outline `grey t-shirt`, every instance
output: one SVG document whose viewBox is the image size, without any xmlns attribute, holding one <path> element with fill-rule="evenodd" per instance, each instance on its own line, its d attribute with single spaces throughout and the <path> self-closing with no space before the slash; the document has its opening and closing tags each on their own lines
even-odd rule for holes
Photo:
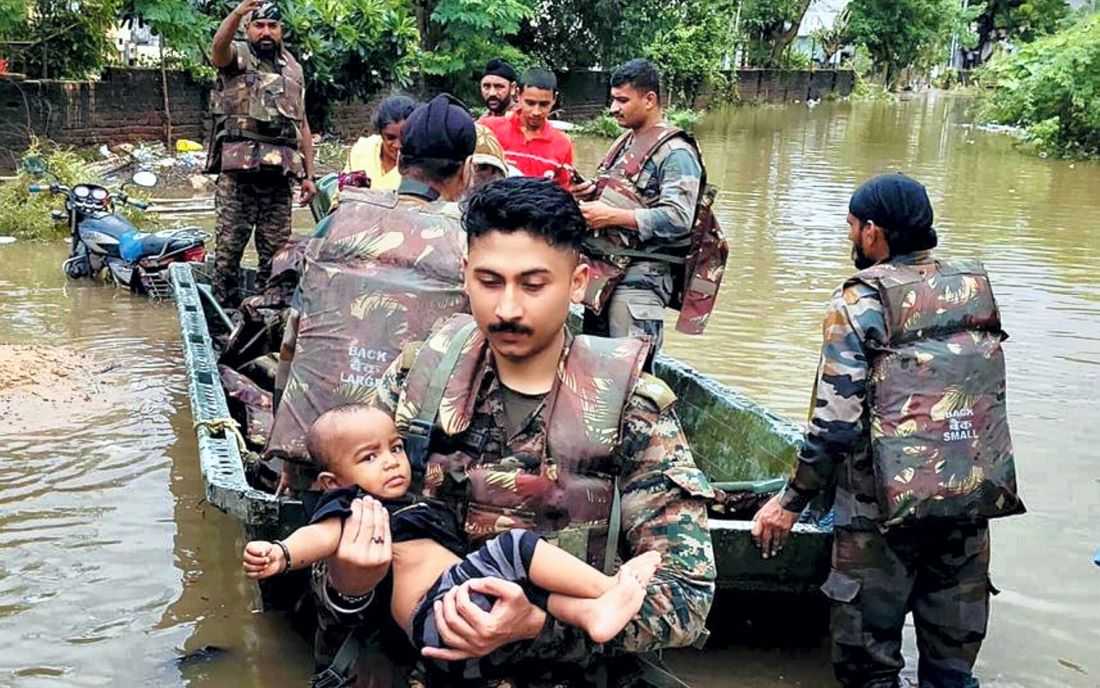
<svg viewBox="0 0 1100 688">
<path fill-rule="evenodd" d="M 546 394 L 540 394 L 530 395 L 513 390 L 501 383 L 500 387 L 503 397 L 503 403 L 507 424 L 505 429 L 507 438 L 510 439 L 523 429 L 526 421 L 542 403 Z"/>
</svg>

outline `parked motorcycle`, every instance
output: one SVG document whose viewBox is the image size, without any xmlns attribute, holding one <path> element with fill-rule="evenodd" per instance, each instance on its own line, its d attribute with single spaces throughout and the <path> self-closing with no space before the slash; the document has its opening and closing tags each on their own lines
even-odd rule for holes
<svg viewBox="0 0 1100 688">
<path fill-rule="evenodd" d="M 137 172 L 113 194 L 107 187 L 88 183 L 65 186 L 55 177 L 50 184 L 33 184 L 28 189 L 33 193 L 47 192 L 65 197 L 65 211 L 55 210 L 50 213 L 54 220 L 68 223 L 71 236 L 71 251 L 62 268 L 68 277 L 75 279 L 90 277 L 128 287 L 132 292 L 160 298 L 171 297 L 167 268 L 172 262 L 201 262 L 205 260 L 205 234 L 200 228 L 192 227 L 149 233 L 142 232 L 116 211 L 116 204 L 125 204 L 144 210 L 149 204 L 129 197 L 125 189 L 130 183 L 146 188 L 156 186 L 157 176 L 151 172 Z M 36 157 L 24 162 L 25 170 L 36 176 L 50 174 L 44 162 Z"/>
</svg>

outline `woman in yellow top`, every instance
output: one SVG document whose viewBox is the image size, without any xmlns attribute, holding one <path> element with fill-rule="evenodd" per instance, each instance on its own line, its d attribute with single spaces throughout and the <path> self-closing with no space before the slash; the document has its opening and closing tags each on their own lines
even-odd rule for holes
<svg viewBox="0 0 1100 688">
<path fill-rule="evenodd" d="M 351 149 L 343 172 L 363 171 L 371 179 L 371 189 L 396 190 L 401 182 L 401 176 L 398 167 L 398 160 L 401 144 L 401 131 L 405 120 L 418 104 L 413 99 L 406 96 L 391 96 L 381 102 L 373 118 L 374 134 L 368 137 L 360 137 Z"/>
</svg>

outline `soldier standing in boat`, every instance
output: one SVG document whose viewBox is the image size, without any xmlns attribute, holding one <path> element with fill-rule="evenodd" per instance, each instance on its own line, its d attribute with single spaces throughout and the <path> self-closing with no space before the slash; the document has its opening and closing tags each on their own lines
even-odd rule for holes
<svg viewBox="0 0 1100 688">
<path fill-rule="evenodd" d="M 535 678 L 551 664 L 581 672 L 589 660 L 610 654 L 639 653 L 696 643 L 706 636 L 704 625 L 713 597 L 716 572 L 705 506 L 715 493 L 704 474 L 697 468 L 673 408 L 675 395 L 660 379 L 641 372 L 649 345 L 644 339 L 571 336 L 565 327 L 570 305 L 583 296 L 588 271 L 578 252 L 588 229 L 572 196 L 548 181 L 513 177 L 480 187 L 466 203 L 463 217 L 469 245 L 465 279 L 473 316 L 454 316 L 422 345 L 407 347 L 379 382 L 375 404 L 394 415 L 424 493 L 450 502 L 458 509 L 473 544 L 507 528 L 526 527 L 556 539 L 558 545 L 605 571 L 620 557 L 657 549 L 664 557 L 640 614 L 611 642 L 597 647 L 581 633 L 557 622 L 529 602 L 519 585 L 485 578 L 467 586 L 498 599 L 488 612 L 473 605 L 464 586 L 449 594 L 436 611 L 436 622 L 449 649 L 424 652 L 437 659 L 458 660 L 489 655 L 495 649 L 522 639 L 530 643 L 516 674 Z M 321 596 L 333 611 L 354 610 L 386 570 L 370 547 L 380 525 L 369 521 L 371 511 L 359 505 L 348 522 Z"/>
<path fill-rule="evenodd" d="M 573 192 L 593 234 L 585 244 L 593 267 L 585 305 L 584 332 L 613 337 L 649 335 L 655 352 L 663 343 L 663 312 L 668 305 L 681 309 L 682 317 L 677 329 L 700 332 L 713 304 L 725 262 L 723 238 L 720 261 L 694 278 L 686 275 L 709 305 L 703 308 L 675 302 L 683 300 L 685 256 L 691 248 L 705 175 L 698 148 L 689 134 L 665 122 L 661 98 L 660 74 L 648 60 L 634 59 L 615 69 L 610 80 L 611 113 L 627 132 L 616 142 L 600 165 L 597 182 L 576 180 Z"/>
<path fill-rule="evenodd" d="M 852 197 L 847 221 L 857 273 L 835 292 L 824 321 L 824 340 L 809 422 L 796 471 L 783 492 L 764 505 L 756 517 L 752 532 L 767 559 L 776 556 L 805 506 L 822 491 L 835 491 L 835 525 L 832 570 L 822 589 L 832 604 L 831 626 L 835 674 L 845 687 L 898 687 L 903 627 L 907 612 L 914 614 L 919 654 L 919 683 L 930 688 L 977 687 L 971 672 L 987 628 L 990 594 L 996 592 L 989 580 L 990 543 L 987 519 L 1024 512 L 1019 498 L 1005 404 L 1005 376 L 1001 342 L 1005 337 L 985 269 L 976 261 L 938 261 L 931 256 L 937 241 L 931 205 L 923 185 L 898 173 L 865 182 Z"/>
<path fill-rule="evenodd" d="M 313 148 L 304 102 L 305 87 L 302 67 L 284 47 L 281 13 L 276 3 L 257 0 L 243 0 L 222 22 L 213 39 L 212 62 L 218 70 L 218 85 L 211 95 L 213 124 L 206 172 L 219 174 L 215 200 L 217 218 L 214 287 L 215 296 L 223 304 L 234 308 L 240 301 L 239 268 L 245 247 L 254 231 L 258 258 L 257 287 L 263 289 L 270 274 L 272 257 L 289 239 L 291 228 L 292 183 L 300 182 L 303 206 L 315 195 Z M 233 40 L 242 20 L 245 24 L 246 41 Z"/>
<path fill-rule="evenodd" d="M 306 254 L 299 290 L 285 327 L 275 388 L 275 420 L 264 456 L 284 461 L 283 484 L 295 491 L 307 489 L 316 476 L 317 466 L 308 454 L 304 438 L 314 420 L 330 408 L 363 401 L 372 395 L 376 383 L 407 342 L 421 340 L 449 315 L 470 310 L 463 289 L 462 265 L 466 244 L 457 214 L 448 206 L 468 188 L 469 159 L 475 152 L 477 137 L 474 120 L 451 96 L 443 94 L 410 112 L 401 131 L 400 182 L 396 193 L 348 187 L 341 191 L 341 202 L 327 219 L 323 238 L 314 239 Z"/>
</svg>

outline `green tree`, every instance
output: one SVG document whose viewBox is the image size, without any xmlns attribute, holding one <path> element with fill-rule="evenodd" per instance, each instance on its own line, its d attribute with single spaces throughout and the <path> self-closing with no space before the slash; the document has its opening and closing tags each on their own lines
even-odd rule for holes
<svg viewBox="0 0 1100 688">
<path fill-rule="evenodd" d="M 26 5 L 23 0 L 0 0 L 0 40 L 7 39 L 26 24 L 28 18 Z"/>
<path fill-rule="evenodd" d="M 980 99 L 979 118 L 986 121 L 1025 127 L 1029 136 L 1042 150 L 1068 156 L 1100 156 L 1100 14 L 1085 17 L 1072 27 L 1024 45 L 1015 53 L 995 56 L 979 73 L 981 85 L 986 89 Z"/>
<path fill-rule="evenodd" d="M 489 58 L 499 56 L 521 65 L 528 61 L 522 52 L 508 43 L 506 39 L 519 33 L 523 22 L 534 17 L 536 12 L 536 0 L 412 0 L 420 36 L 420 67 L 425 74 L 445 78 L 453 84 L 469 85 Z"/>
<path fill-rule="evenodd" d="M 813 37 L 822 50 L 824 62 L 829 63 L 837 53 L 839 53 L 850 40 L 849 31 L 849 9 L 847 6 L 836 15 L 831 26 L 819 28 L 813 32 Z"/>
<path fill-rule="evenodd" d="M 112 48 L 107 34 L 114 24 L 118 7 L 118 0 L 37 0 L 9 5 L 10 0 L 2 0 L 0 7 L 0 31 L 6 32 L 8 39 L 28 44 L 18 53 L 19 61 L 27 73 L 34 76 L 58 78 L 82 78 L 96 73 L 108 61 Z"/>
<path fill-rule="evenodd" d="M 595 66 L 615 64 L 623 50 L 639 55 L 642 43 L 639 35 L 625 36 L 618 30 L 623 21 L 624 14 L 637 4 L 616 0 L 541 0 L 533 16 L 523 22 L 519 32 L 508 40 L 511 45 L 556 70 L 578 70 Z M 641 4 L 649 6 L 646 0 L 640 0 Z"/>
<path fill-rule="evenodd" d="M 124 0 L 119 10 L 120 20 L 127 23 L 141 21 L 148 25 L 170 51 L 177 56 L 176 62 L 181 66 L 193 68 L 203 66 L 209 67 L 208 54 L 214 32 L 221 18 L 215 15 L 225 9 L 217 3 L 203 3 L 186 0 Z"/>
<path fill-rule="evenodd" d="M 784 53 L 797 35 L 798 29 L 812 0 L 743 0 L 740 18 L 740 30 L 745 39 L 744 52 L 748 64 L 760 67 L 776 67 L 781 65 Z"/>
<path fill-rule="evenodd" d="M 723 58 L 729 47 L 730 8 L 728 4 L 695 1 L 669 5 L 664 14 L 667 30 L 653 32 L 651 39 L 643 46 L 641 54 L 660 66 L 670 98 L 676 104 L 691 108 L 694 100 L 706 85 L 718 86 L 725 82 L 721 70 Z"/>
<path fill-rule="evenodd" d="M 301 60 L 307 81 L 307 100 L 323 104 L 355 97 L 366 98 L 393 86 L 405 86 L 410 84 L 418 35 L 415 20 L 405 0 L 283 0 L 284 21 L 287 41 Z"/>
<path fill-rule="evenodd" d="M 880 71 L 885 85 L 893 88 L 903 69 L 910 67 L 927 68 L 933 65 L 946 63 L 949 57 L 946 49 L 954 35 L 966 45 L 974 40 L 971 25 L 975 17 L 983 10 L 985 4 L 963 7 L 958 0 L 852 0 L 848 6 L 849 16 L 848 32 L 853 42 L 864 47 L 870 54 L 876 69 Z"/>
<path fill-rule="evenodd" d="M 965 66 L 971 67 L 980 64 L 990 57 L 996 44 L 1002 40 L 1014 44 L 1030 42 L 1042 36 L 1054 33 L 1069 13 L 1069 6 L 1065 0 L 989 0 L 986 8 L 977 19 L 978 40 L 973 50 L 966 52 Z"/>
</svg>

